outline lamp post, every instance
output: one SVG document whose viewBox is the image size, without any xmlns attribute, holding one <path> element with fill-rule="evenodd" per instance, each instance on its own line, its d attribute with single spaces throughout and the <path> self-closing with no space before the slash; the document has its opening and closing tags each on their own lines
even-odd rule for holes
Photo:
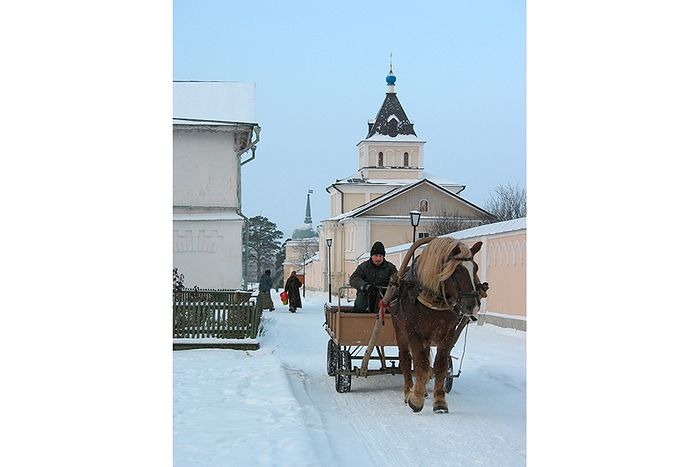
<svg viewBox="0 0 700 467">
<path fill-rule="evenodd" d="M 410 218 L 411 224 L 413 227 L 413 241 L 415 244 L 416 238 L 416 229 L 419 224 L 421 215 L 421 212 L 416 210 L 412 210 L 411 212 L 410 210 Z"/>
<path fill-rule="evenodd" d="M 416 210 L 412 210 L 411 212 L 410 210 L 410 218 L 411 224 L 413 227 L 413 243 L 415 243 L 416 239 L 416 229 L 419 224 L 421 215 L 421 212 Z M 412 256 L 412 261 L 415 261 L 415 251 Z"/>
<path fill-rule="evenodd" d="M 326 241 L 328 248 L 328 286 L 329 304 L 330 304 L 332 300 L 331 293 L 331 252 L 332 238 L 327 238 Z"/>
</svg>

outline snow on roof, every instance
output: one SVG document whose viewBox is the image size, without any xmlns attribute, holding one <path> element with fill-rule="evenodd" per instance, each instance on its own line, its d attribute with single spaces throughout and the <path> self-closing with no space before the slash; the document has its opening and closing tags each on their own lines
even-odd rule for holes
<svg viewBox="0 0 700 467">
<path fill-rule="evenodd" d="M 417 181 L 422 179 L 411 178 L 411 179 L 390 178 L 384 179 L 375 178 L 369 179 L 362 179 L 358 172 L 349 177 L 337 180 L 334 184 L 364 184 L 387 185 L 393 185 L 402 186 L 415 183 Z M 451 186 L 465 186 L 458 182 L 440 178 L 437 178 L 424 172 L 423 174 L 423 178 L 427 179 L 434 183 L 442 186 L 446 185 Z"/>
<path fill-rule="evenodd" d="M 173 81 L 173 119 L 178 123 L 204 124 L 241 123 L 257 123 L 255 113 L 255 84 L 251 83 L 216 81 Z M 185 119 L 195 119 L 189 122 Z"/>
<path fill-rule="evenodd" d="M 460 186 L 465 187 L 465 185 L 461 183 L 450 180 L 443 178 L 438 177 L 430 173 L 423 171 L 423 177 L 437 184 L 442 186 L 447 185 Z"/>
<path fill-rule="evenodd" d="M 457 199 L 472 206 L 477 209 L 483 211 L 483 209 L 464 199 L 458 195 L 448 190 L 439 184 L 427 178 L 425 178 L 418 180 L 411 180 L 411 183 L 403 184 L 385 193 L 379 197 L 360 206 L 352 210 L 327 219 L 328 220 L 340 220 L 352 217 L 360 213 L 384 202 L 402 192 L 407 191 L 425 182 L 433 185 L 437 188 L 443 191 Z"/>
<path fill-rule="evenodd" d="M 445 235 L 451 237 L 459 239 L 463 239 L 509 232 L 519 230 L 526 230 L 526 217 L 515 219 L 493 223 L 470 228 L 460 231 Z"/>
<path fill-rule="evenodd" d="M 460 240 L 488 235 L 491 235 L 526 229 L 526 217 L 516 219 L 483 225 L 466 229 L 441 236 L 454 238 Z M 411 242 L 385 248 L 387 255 L 393 253 L 407 251 L 413 243 Z M 364 260 L 369 258 L 369 252 L 364 252 L 358 259 L 358 261 Z"/>
</svg>

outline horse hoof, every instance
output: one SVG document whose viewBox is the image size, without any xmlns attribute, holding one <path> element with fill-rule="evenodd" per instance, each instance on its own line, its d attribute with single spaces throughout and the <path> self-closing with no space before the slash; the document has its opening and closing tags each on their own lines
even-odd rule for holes
<svg viewBox="0 0 700 467">
<path fill-rule="evenodd" d="M 448 413 L 448 407 L 446 406 L 434 406 L 433 409 L 434 413 Z"/>
<path fill-rule="evenodd" d="M 409 407 L 415 412 L 419 412 L 423 409 L 423 405 L 421 403 L 420 407 L 414 405 L 409 398 L 407 402 L 408 402 Z"/>
</svg>

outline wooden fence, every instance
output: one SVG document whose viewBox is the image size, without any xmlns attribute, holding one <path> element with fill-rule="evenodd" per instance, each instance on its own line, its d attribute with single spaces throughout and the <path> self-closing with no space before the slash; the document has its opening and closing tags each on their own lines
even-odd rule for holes
<svg viewBox="0 0 700 467">
<path fill-rule="evenodd" d="M 196 290 L 187 289 L 173 294 L 173 338 L 211 338 L 236 339 L 255 338 L 259 334 L 262 311 L 258 309 L 256 301 L 247 301 L 253 293 L 247 292 L 212 290 Z"/>
</svg>

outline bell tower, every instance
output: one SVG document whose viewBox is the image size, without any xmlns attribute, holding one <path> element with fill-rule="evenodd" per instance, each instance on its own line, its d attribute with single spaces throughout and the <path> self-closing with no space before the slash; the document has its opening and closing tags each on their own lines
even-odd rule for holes
<svg viewBox="0 0 700 467">
<path fill-rule="evenodd" d="M 368 135 L 358 143 L 359 173 L 362 179 L 402 179 L 417 180 L 423 178 L 423 148 L 425 141 L 419 140 L 414 129 L 413 122 L 409 119 L 398 98 L 395 89 L 396 77 L 393 72 L 393 64 L 390 59 L 389 73 L 386 77 L 387 90 L 384 101 L 375 118 L 368 121 Z"/>
</svg>

